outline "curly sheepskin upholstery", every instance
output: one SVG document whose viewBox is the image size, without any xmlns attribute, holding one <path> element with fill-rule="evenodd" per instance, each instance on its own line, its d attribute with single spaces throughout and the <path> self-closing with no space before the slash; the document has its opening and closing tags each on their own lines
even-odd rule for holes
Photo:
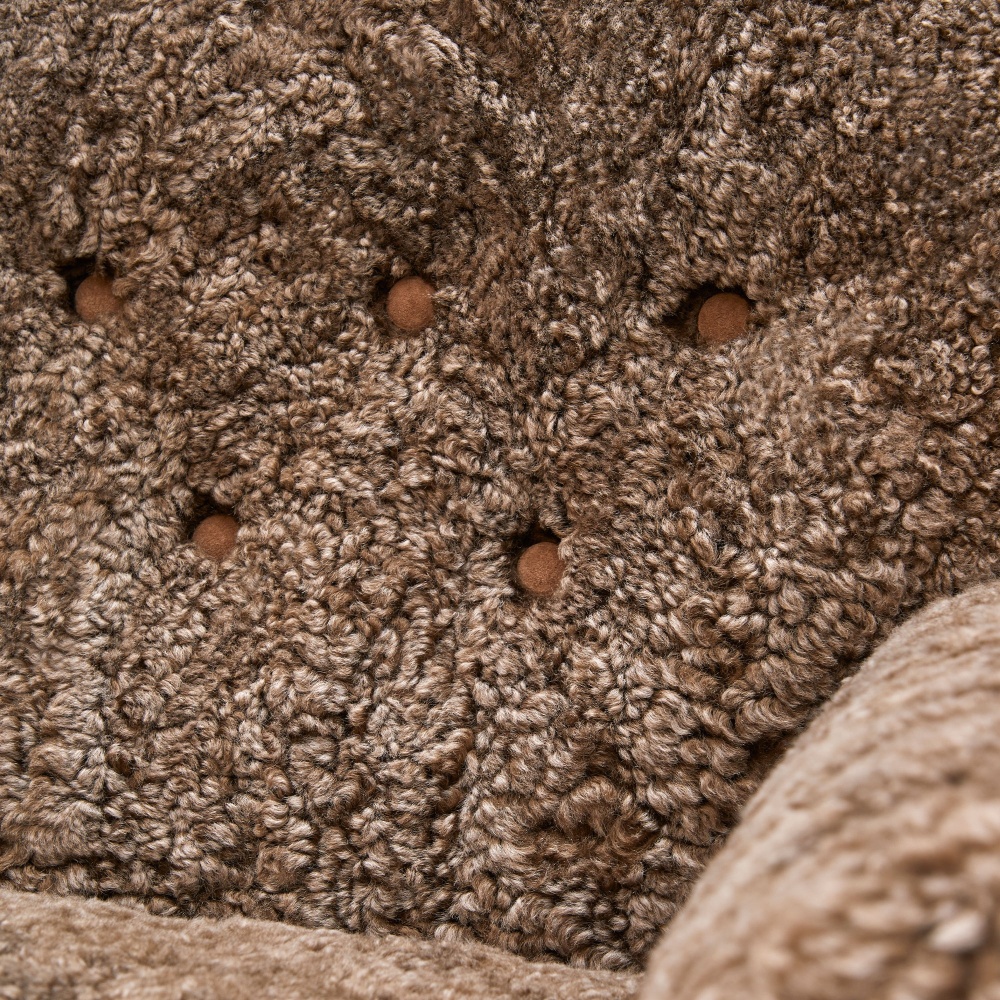
<svg viewBox="0 0 1000 1000">
<path fill-rule="evenodd" d="M 993 921 L 998 895 L 993 687 L 995 592 L 976 588 L 1000 575 L 1000 8 L 994 0 L 947 2 L 387 0 L 179 0 L 169 3 L 13 0 L 0 21 L 0 908 L 0 961 L 38 995 L 92 974 L 113 995 L 98 943 L 144 935 L 168 951 L 127 953 L 149 991 L 168 953 L 205 970 L 211 945 L 282 957 L 306 987 L 342 980 L 345 997 L 429 995 L 436 956 L 479 996 L 627 996 L 668 924 L 645 986 L 647 998 L 1000 996 Z M 76 915 L 96 938 L 47 968 L 30 945 Z M 802 730 L 804 736 L 740 819 L 748 800 Z M 923 880 L 921 851 L 952 866 Z"/>
<path fill-rule="evenodd" d="M 1000 607 L 1000 583 L 934 604 L 893 636 L 842 689 L 764 783 L 733 836 L 714 861 L 652 955 L 645 984 L 633 975 L 530 961 L 481 945 L 308 929 L 240 917 L 173 919 L 133 912 L 117 903 L 0 890 L 0 997 L 23 1000 L 87 997 L 164 1000 L 187 997 L 359 1000 L 632 1000 L 849 1000 L 994 1000 L 1000 993 Z"/>
</svg>

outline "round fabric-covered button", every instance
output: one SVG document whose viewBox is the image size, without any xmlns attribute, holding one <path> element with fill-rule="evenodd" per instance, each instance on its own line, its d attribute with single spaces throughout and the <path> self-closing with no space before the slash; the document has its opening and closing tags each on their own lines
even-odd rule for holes
<svg viewBox="0 0 1000 1000">
<path fill-rule="evenodd" d="M 746 331 L 747 320 L 750 312 L 750 303 L 741 295 L 731 292 L 721 292 L 711 296 L 702 304 L 697 317 L 697 326 L 700 342 L 709 345 L 718 345 L 742 336 Z"/>
<path fill-rule="evenodd" d="M 120 312 L 123 304 L 121 299 L 111 292 L 112 284 L 106 277 L 94 274 L 84 279 L 76 290 L 74 301 L 75 310 L 84 321 L 90 323 Z"/>
<path fill-rule="evenodd" d="M 523 589 L 536 596 L 551 596 L 557 588 L 565 571 L 565 564 L 558 554 L 558 544 L 548 541 L 533 544 L 524 550 L 518 560 L 516 570 L 518 581 Z"/>
<path fill-rule="evenodd" d="M 394 284 L 389 292 L 386 307 L 389 318 L 399 328 L 409 331 L 420 330 L 431 324 L 434 318 L 434 307 L 432 296 L 435 288 L 422 278 L 414 275 L 403 278 Z"/>
<path fill-rule="evenodd" d="M 204 519 L 195 530 L 191 540 L 204 554 L 217 561 L 225 559 L 232 551 L 235 546 L 239 523 L 233 516 L 222 514 L 215 514 Z"/>
</svg>

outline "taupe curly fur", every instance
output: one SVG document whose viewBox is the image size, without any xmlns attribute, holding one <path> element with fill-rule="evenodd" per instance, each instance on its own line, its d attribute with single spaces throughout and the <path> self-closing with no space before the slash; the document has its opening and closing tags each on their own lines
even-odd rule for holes
<svg viewBox="0 0 1000 1000">
<path fill-rule="evenodd" d="M 0 871 L 7 886 L 140 902 L 156 914 L 241 914 L 358 931 L 412 931 L 609 968 L 637 968 L 783 746 L 894 626 L 927 602 L 993 577 L 1000 568 L 1000 402 L 995 374 L 1000 316 L 1000 9 L 995 2 L 585 2 L 575 3 L 178 0 L 169 4 L 22 0 L 6 7 L 0 31 L 0 333 L 2 456 L 0 467 Z M 696 309 L 714 289 L 737 290 L 754 303 L 745 337 L 711 348 L 697 341 Z M 394 329 L 384 310 L 388 287 L 412 273 L 434 285 L 435 323 L 415 334 Z M 514 566 L 527 543 L 556 536 L 566 575 L 551 598 L 533 598 L 518 587 Z M 86 324 L 71 310 L 73 285 L 90 269 L 111 278 L 123 312 Z M 199 519 L 221 509 L 241 522 L 234 553 L 217 564 L 189 542 Z"/>
<path fill-rule="evenodd" d="M 848 1000 L 992 1000 L 1000 995 L 1000 584 L 995 583 L 933 605 L 895 633 L 845 685 L 757 793 L 732 838 L 711 865 L 652 956 L 641 1000 Z"/>
</svg>

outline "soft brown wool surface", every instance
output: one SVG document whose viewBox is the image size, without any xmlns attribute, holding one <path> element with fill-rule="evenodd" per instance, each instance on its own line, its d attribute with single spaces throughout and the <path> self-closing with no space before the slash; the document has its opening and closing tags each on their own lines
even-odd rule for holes
<svg viewBox="0 0 1000 1000">
<path fill-rule="evenodd" d="M 931 3 L 505 3 L 182 0 L 168 4 L 35 1 L 6 11 L 0 31 L 0 873 L 8 886 L 120 898 L 161 914 L 246 915 L 354 930 L 419 932 L 607 967 L 637 967 L 730 829 L 785 737 L 798 731 L 894 625 L 926 602 L 992 577 L 1000 568 L 1000 396 L 997 385 L 1000 200 L 1000 10 L 995 2 Z M 754 305 L 746 335 L 713 347 L 695 337 L 697 308 L 715 289 L 738 290 Z M 536 530 L 559 536 L 566 576 L 547 601 L 518 587 L 515 562 Z M 387 316 L 388 290 L 413 273 L 435 287 L 433 323 L 404 337 Z M 127 308 L 91 326 L 73 311 L 73 284 L 86 268 L 112 278 Z M 189 539 L 207 510 L 222 508 L 241 523 L 237 558 L 207 561 Z"/>
<path fill-rule="evenodd" d="M 1000 981 L 996 944 L 1000 923 L 1000 584 L 994 583 L 930 606 L 889 638 L 838 693 L 750 801 L 740 826 L 707 870 L 651 958 L 641 1000 L 843 1000 L 853 996 L 873 1000 L 994 1000 Z M 235 917 L 220 921 L 155 917 L 111 902 L 0 890 L 0 996 L 54 998 L 296 997 L 396 1000 L 434 996 L 458 1000 L 624 999 L 634 995 L 640 983 L 627 973 L 573 969 L 557 963 L 533 963 L 483 945 L 348 934 Z"/>
<path fill-rule="evenodd" d="M 17 893 L 0 888 L 0 997 L 22 1000 L 178 1000 L 190 997 L 209 1000 L 508 1000 L 627 1000 L 637 991 L 637 977 L 621 973 L 570 968 L 558 963 L 532 963 L 509 953 L 474 943 L 447 943 L 395 936 L 376 937 L 233 917 L 218 921 L 197 917 L 189 920 L 152 916 L 112 902 L 61 898 L 50 894 Z"/>
<path fill-rule="evenodd" d="M 730 841 L 712 864 L 651 958 L 641 1000 L 903 1000 L 993 1000 L 1000 995 L 1000 584 L 994 583 L 934 605 L 894 634 L 842 689 L 759 790 Z"/>
</svg>

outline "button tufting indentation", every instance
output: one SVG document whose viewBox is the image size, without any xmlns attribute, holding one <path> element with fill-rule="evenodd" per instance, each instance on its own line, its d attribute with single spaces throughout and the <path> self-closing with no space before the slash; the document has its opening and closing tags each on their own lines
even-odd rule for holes
<svg viewBox="0 0 1000 1000">
<path fill-rule="evenodd" d="M 697 318 L 697 329 L 700 342 L 707 345 L 721 345 L 745 334 L 751 305 L 743 296 L 733 292 L 721 292 L 712 295 L 704 301 L 699 310 Z"/>
<path fill-rule="evenodd" d="M 517 579 L 521 587 L 530 594 L 542 597 L 551 596 L 559 586 L 565 571 L 565 563 L 559 555 L 557 543 L 550 541 L 542 541 L 529 546 L 519 557 L 516 568 Z"/>
<path fill-rule="evenodd" d="M 202 553 L 217 561 L 221 561 L 228 557 L 235 546 L 239 523 L 233 516 L 224 514 L 215 514 L 205 518 L 196 528 L 191 539 L 194 545 L 200 549 Z"/>
<path fill-rule="evenodd" d="M 401 279 L 393 285 L 389 292 L 386 305 L 387 314 L 394 325 L 406 331 L 417 331 L 430 325 L 434 319 L 433 286 L 419 276 L 412 275 Z"/>
<path fill-rule="evenodd" d="M 112 282 L 99 274 L 92 274 L 83 280 L 75 291 L 74 306 L 77 313 L 85 322 L 91 323 L 119 313 L 123 305 L 122 300 L 112 292 Z"/>
</svg>

